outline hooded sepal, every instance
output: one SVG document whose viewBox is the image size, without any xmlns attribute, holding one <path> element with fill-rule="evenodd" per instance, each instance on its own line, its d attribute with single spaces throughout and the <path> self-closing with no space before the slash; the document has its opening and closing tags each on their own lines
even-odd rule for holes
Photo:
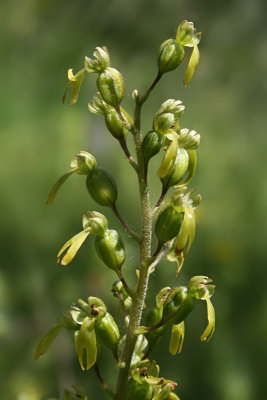
<svg viewBox="0 0 267 400">
<path fill-rule="evenodd" d="M 85 57 L 85 68 L 87 72 L 92 73 L 100 73 L 104 71 L 105 69 L 109 67 L 110 63 L 109 53 L 107 48 L 104 46 L 102 47 L 96 47 L 96 48 L 93 54 L 94 60 L 93 58 Z"/>
</svg>

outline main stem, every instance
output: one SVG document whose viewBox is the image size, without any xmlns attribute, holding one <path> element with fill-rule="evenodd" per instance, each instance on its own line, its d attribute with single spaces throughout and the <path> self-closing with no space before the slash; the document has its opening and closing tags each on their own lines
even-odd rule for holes
<svg viewBox="0 0 267 400">
<path fill-rule="evenodd" d="M 140 324 L 146 296 L 149 276 L 149 262 L 151 254 L 152 219 L 151 217 L 150 202 L 150 196 L 145 177 L 144 164 L 141 148 L 142 140 L 142 135 L 140 126 L 141 108 L 144 101 L 138 101 L 137 98 L 135 113 L 135 123 L 136 133 L 134 137 L 135 141 L 136 151 L 138 163 L 138 173 L 140 193 L 141 203 L 142 227 L 142 234 L 140 246 L 140 255 L 139 276 L 136 294 L 133 298 L 132 308 L 127 331 L 125 345 L 122 360 L 124 364 L 124 368 L 120 369 L 117 385 L 116 393 L 114 399 L 117 400 L 124 400 L 127 392 L 128 379 L 131 362 L 137 337 L 136 333 L 135 333 Z"/>
</svg>

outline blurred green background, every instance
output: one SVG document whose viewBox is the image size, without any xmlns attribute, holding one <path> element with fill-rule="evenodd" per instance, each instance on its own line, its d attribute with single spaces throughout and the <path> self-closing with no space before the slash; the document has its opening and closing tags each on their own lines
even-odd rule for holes
<svg viewBox="0 0 267 400">
<path fill-rule="evenodd" d="M 90 239 L 82 248 L 70 267 L 64 268 L 56 264 L 56 253 L 64 242 L 81 229 L 81 215 L 87 210 L 103 211 L 110 219 L 110 225 L 118 229 L 119 225 L 108 210 L 97 206 L 87 195 L 83 176 L 75 176 L 64 186 L 52 207 L 46 206 L 45 199 L 52 183 L 69 168 L 69 160 L 80 150 L 92 151 L 100 164 L 110 170 L 119 184 L 119 208 L 130 224 L 138 228 L 138 191 L 134 174 L 121 153 L 116 141 L 106 132 L 101 117 L 92 115 L 87 111 L 87 103 L 96 92 L 94 75 L 87 77 L 77 105 L 72 108 L 61 104 L 68 68 L 81 69 L 84 55 L 91 55 L 96 46 L 107 45 L 111 54 L 112 65 L 121 71 L 125 79 L 127 91 L 123 107 L 132 112 L 131 92 L 136 87 L 142 92 L 147 88 L 156 72 L 156 57 L 159 44 L 174 34 L 179 22 L 184 19 L 192 20 L 203 34 L 200 46 L 201 62 L 189 88 L 183 88 L 182 79 L 185 63 L 177 70 L 164 76 L 144 108 L 143 131 L 150 130 L 152 115 L 167 98 L 181 99 L 187 107 L 181 121 L 182 126 L 198 130 L 202 137 L 197 173 L 191 186 L 197 188 L 203 197 L 196 239 L 178 282 L 185 283 L 193 274 L 204 274 L 213 278 L 217 286 L 214 298 L 217 319 L 215 336 L 209 344 L 200 342 L 199 338 L 206 324 L 204 303 L 199 304 L 188 318 L 184 347 L 181 355 L 173 357 L 167 351 L 169 341 L 163 341 L 153 356 L 161 364 L 161 375 L 179 382 L 177 392 L 182 400 L 267 400 L 266 366 L 267 344 L 266 241 L 267 187 L 266 149 L 267 37 L 267 4 L 265 0 L 131 0 L 15 0 L 0 2 L 1 93 L 0 100 L 1 197 L 0 344 L 0 400 L 26 400 L 61 399 L 64 388 L 76 384 L 84 387 L 92 398 L 104 398 L 92 371 L 81 373 L 69 335 L 61 335 L 51 350 L 37 362 L 33 360 L 35 346 L 44 332 L 57 323 L 60 315 L 77 297 L 100 296 L 108 303 L 112 312 L 118 314 L 118 306 L 110 291 L 114 277 L 97 258 Z M 148 301 L 153 301 L 154 295 L 163 285 L 176 285 L 175 264 L 163 262 L 152 277 Z M 129 255 L 125 273 L 128 279 L 133 278 L 137 259 L 136 246 L 124 237 Z M 113 384 L 116 374 L 110 356 L 105 354 L 100 367 L 108 383 Z M 158 197 L 160 186 L 154 174 L 150 176 L 153 201 Z M 155 169 L 161 158 L 156 158 L 152 163 Z"/>
</svg>

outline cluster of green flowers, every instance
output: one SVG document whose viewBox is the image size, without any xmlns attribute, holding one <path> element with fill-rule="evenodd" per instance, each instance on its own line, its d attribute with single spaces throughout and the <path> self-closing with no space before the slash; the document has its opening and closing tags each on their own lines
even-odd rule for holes
<svg viewBox="0 0 267 400">
<path fill-rule="evenodd" d="M 149 219 L 143 225 L 141 234 L 135 232 L 122 218 L 116 206 L 118 194 L 117 183 L 108 171 L 99 166 L 94 156 L 86 151 L 79 152 L 71 162 L 69 171 L 59 178 L 48 195 L 47 203 L 51 205 L 63 183 L 73 174 L 86 175 L 86 189 L 96 203 L 110 208 L 128 233 L 140 246 L 140 264 L 137 270 L 138 284 L 131 288 L 123 277 L 122 267 L 126 259 L 126 249 L 118 231 L 110 229 L 106 216 L 97 211 L 89 211 L 82 217 L 83 229 L 64 244 L 57 255 L 58 262 L 65 266 L 71 262 L 88 235 L 94 235 L 96 252 L 105 265 L 116 273 L 118 280 L 112 284 L 112 292 L 119 301 L 125 320 L 125 332 L 121 332 L 117 324 L 102 300 L 97 297 L 89 297 L 87 302 L 80 299 L 62 316 L 60 322 L 43 337 L 36 350 L 36 359 L 45 353 L 59 333 L 63 328 L 72 331 L 77 355 L 82 371 L 95 367 L 99 379 L 98 365 L 103 346 L 111 350 L 120 373 L 116 394 L 99 378 L 103 388 L 113 399 L 138 400 L 174 400 L 179 398 L 173 393 L 176 383 L 159 376 L 159 365 L 147 358 L 169 327 L 171 331 L 169 350 L 172 355 L 181 352 L 184 338 L 185 320 L 194 308 L 196 299 L 204 300 L 207 305 L 208 324 L 201 337 L 201 341 L 210 341 L 215 329 L 215 313 L 210 299 L 214 292 L 215 287 L 207 276 L 196 276 L 190 279 L 187 286 L 163 287 L 155 297 L 156 306 L 142 315 L 148 279 L 164 255 L 171 262 L 176 262 L 178 275 L 195 238 L 197 210 L 202 197 L 193 190 L 187 192 L 187 187 L 194 175 L 197 162 L 196 152 L 200 142 L 200 135 L 196 131 L 180 127 L 180 119 L 186 109 L 181 100 L 169 99 L 163 103 L 153 117 L 152 128 L 143 138 L 140 127 L 140 109 L 163 74 L 178 68 L 184 57 L 184 47 L 191 47 L 192 51 L 184 78 L 185 87 L 189 83 L 199 62 L 199 49 L 200 33 L 196 33 L 192 22 L 184 21 L 179 25 L 175 38 L 166 40 L 159 48 L 157 77 L 142 97 L 134 89 L 135 115 L 134 119 L 120 105 L 125 91 L 123 78 L 119 71 L 111 67 L 107 47 L 97 47 L 92 58 L 85 57 L 84 68 L 75 75 L 70 68 L 68 72 L 68 83 L 63 99 L 63 103 L 70 88 L 69 104 L 74 105 L 77 101 L 84 77 L 87 72 L 99 74 L 96 82 L 98 91 L 87 107 L 91 112 L 103 116 L 107 130 L 117 140 L 138 177 L 143 210 L 143 219 Z M 165 152 L 156 173 L 162 185 L 161 194 L 154 208 L 149 208 L 148 191 L 147 175 L 150 159 L 161 151 Z M 65 390 L 65 400 L 77 398 L 88 399 L 84 393 L 74 387 L 73 391 Z M 136 148 L 137 162 L 131 154 L 127 146 L 128 133 L 132 134 Z M 152 255 L 152 221 L 155 217 L 154 229 L 158 242 L 156 249 Z M 174 190 L 169 199 L 164 198 L 173 186 Z M 133 349 L 128 357 L 127 352 L 130 345 Z"/>
</svg>

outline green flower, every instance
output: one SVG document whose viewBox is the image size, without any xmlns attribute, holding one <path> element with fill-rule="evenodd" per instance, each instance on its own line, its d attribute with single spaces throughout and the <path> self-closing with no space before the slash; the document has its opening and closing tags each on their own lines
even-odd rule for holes
<svg viewBox="0 0 267 400">
<path fill-rule="evenodd" d="M 68 265 L 72 261 L 79 249 L 86 239 L 89 234 L 102 235 L 107 229 L 108 223 L 106 217 L 102 214 L 94 211 L 92 212 L 88 212 L 87 215 L 83 215 L 83 230 L 74 236 L 64 244 L 60 250 L 57 255 L 57 262 L 64 266 Z M 62 254 L 66 251 L 65 255 L 61 258 Z"/>
<path fill-rule="evenodd" d="M 53 203 L 58 191 L 68 178 L 75 173 L 89 176 L 95 171 L 97 164 L 95 157 L 89 153 L 84 151 L 80 151 L 71 161 L 70 165 L 71 169 L 66 173 L 61 176 L 56 182 L 51 189 L 46 201 L 48 205 Z"/>
<path fill-rule="evenodd" d="M 177 189 L 172 198 L 173 202 L 178 210 L 183 213 L 184 217 L 180 230 L 174 241 L 170 251 L 167 256 L 168 261 L 177 262 L 178 267 L 176 275 L 178 275 L 182 267 L 185 258 L 189 251 L 191 247 L 195 237 L 196 223 L 196 213 L 201 199 L 201 195 L 195 195 L 193 191 L 191 191 L 185 194 L 185 188 Z"/>
</svg>

